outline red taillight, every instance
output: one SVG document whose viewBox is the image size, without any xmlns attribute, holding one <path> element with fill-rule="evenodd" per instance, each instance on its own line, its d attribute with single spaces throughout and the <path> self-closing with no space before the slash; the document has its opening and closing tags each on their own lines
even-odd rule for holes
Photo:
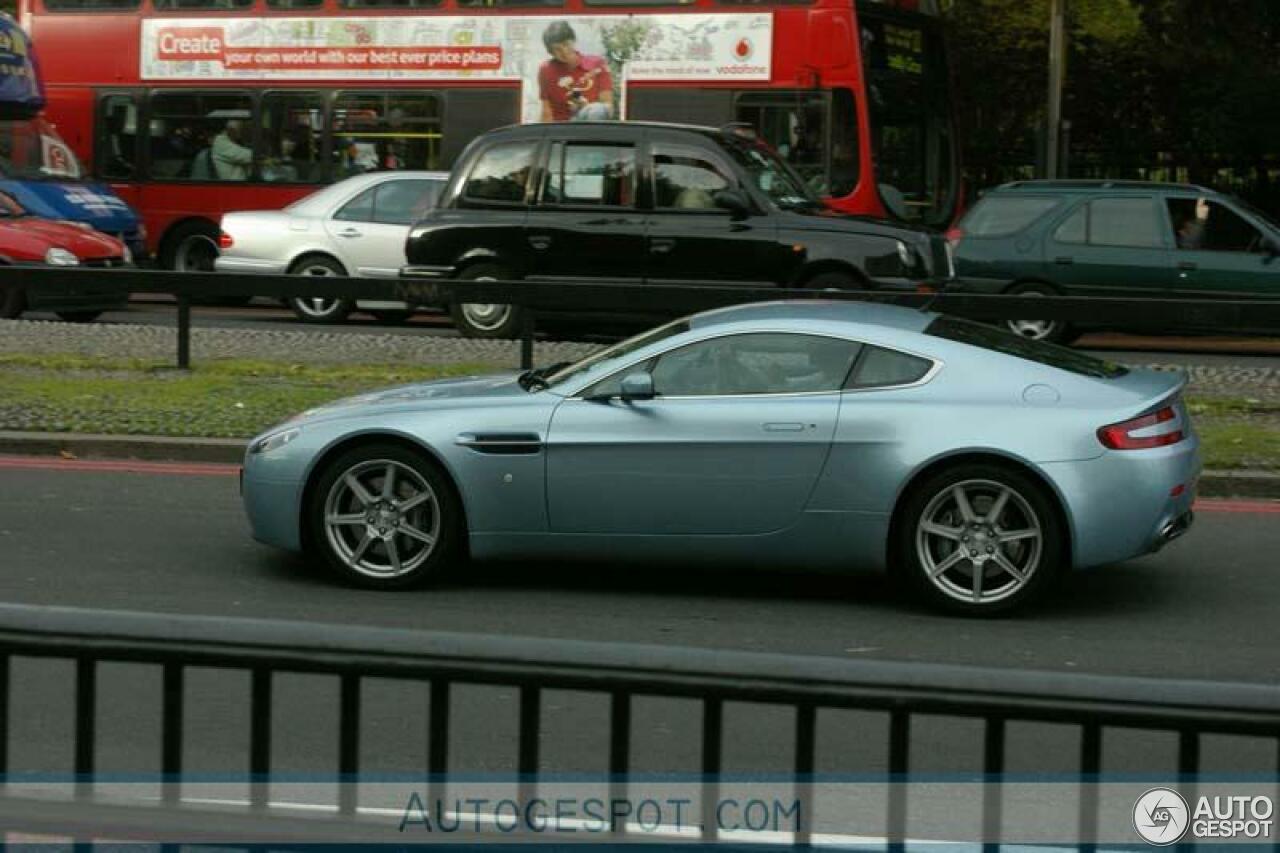
<svg viewBox="0 0 1280 853">
<path fill-rule="evenodd" d="M 957 248 L 959 244 L 965 235 L 965 233 L 960 227 L 953 227 L 946 231 L 944 236 L 953 249 Z"/>
<path fill-rule="evenodd" d="M 1172 426 L 1161 429 L 1159 427 L 1178 418 L 1173 406 L 1166 406 L 1158 411 L 1123 422 L 1102 427 L 1097 432 L 1098 438 L 1104 446 L 1116 450 L 1129 450 L 1146 449 L 1170 445 L 1182 441 L 1185 436 L 1183 430 Z M 1134 435 L 1139 432 L 1146 432 L 1142 435 Z"/>
<path fill-rule="evenodd" d="M 225 232 L 220 232 L 218 240 L 218 245 L 220 249 L 229 249 L 235 244 L 232 236 Z"/>
</svg>

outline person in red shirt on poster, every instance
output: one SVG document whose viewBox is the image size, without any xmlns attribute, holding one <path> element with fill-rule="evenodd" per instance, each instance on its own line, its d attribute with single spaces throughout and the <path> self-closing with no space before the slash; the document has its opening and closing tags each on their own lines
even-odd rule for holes
<svg viewBox="0 0 1280 853">
<path fill-rule="evenodd" d="M 543 41 L 551 57 L 540 66 L 538 74 L 542 121 L 589 120 L 605 120 L 613 118 L 613 82 L 607 63 L 603 57 L 579 53 L 576 48 L 576 34 L 567 21 L 557 21 L 550 24 L 543 34 Z"/>
</svg>

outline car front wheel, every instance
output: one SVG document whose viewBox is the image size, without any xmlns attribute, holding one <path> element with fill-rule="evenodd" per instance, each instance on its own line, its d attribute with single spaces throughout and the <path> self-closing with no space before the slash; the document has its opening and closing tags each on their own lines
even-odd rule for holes
<svg viewBox="0 0 1280 853">
<path fill-rule="evenodd" d="M 908 499 L 899 529 L 898 553 L 915 593 L 930 604 L 949 611 L 980 615 L 1006 611 L 1023 606 L 1045 592 L 1061 569 L 1064 551 L 1064 534 L 1055 512 L 1042 487 L 1024 473 L 993 464 L 967 464 L 942 471 L 914 490 Z"/>
<path fill-rule="evenodd" d="M 328 567 L 350 583 L 370 588 L 397 589 L 422 583 L 441 570 L 457 550 L 462 534 L 461 513 L 450 486 L 434 464 L 416 452 L 395 444 L 371 444 L 345 452 L 323 470 L 308 502 L 308 549 L 322 557 Z"/>
</svg>

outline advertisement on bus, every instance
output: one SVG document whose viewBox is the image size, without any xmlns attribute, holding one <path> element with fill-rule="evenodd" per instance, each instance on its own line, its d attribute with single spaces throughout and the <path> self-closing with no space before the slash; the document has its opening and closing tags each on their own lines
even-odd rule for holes
<svg viewBox="0 0 1280 853">
<path fill-rule="evenodd" d="M 771 13 L 743 14 L 664 14 L 636 16 L 420 16 L 365 18 L 325 18 L 149 19 L 142 22 L 141 79 L 146 80 L 465 80 L 484 79 L 522 82 L 523 121 L 625 118 L 624 81 L 659 81 L 770 80 L 773 26 Z"/>
</svg>

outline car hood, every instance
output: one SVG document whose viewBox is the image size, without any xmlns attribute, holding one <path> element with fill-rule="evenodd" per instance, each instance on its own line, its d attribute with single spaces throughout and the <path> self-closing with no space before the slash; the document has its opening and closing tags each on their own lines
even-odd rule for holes
<svg viewBox="0 0 1280 853">
<path fill-rule="evenodd" d="M 131 207 L 104 185 L 74 181 L 34 181 L 0 180 L 0 190 L 10 194 L 31 214 L 48 219 L 61 219 L 84 222 L 99 230 L 112 233 L 132 231 L 138 227 L 138 217 Z"/>
<path fill-rule="evenodd" d="M 506 397 L 522 397 L 528 394 L 518 383 L 519 372 L 438 380 L 392 387 L 345 398 L 304 411 L 292 419 L 293 423 L 325 420 L 353 416 L 362 416 L 394 410 L 432 408 L 438 405 L 448 405 Z"/>
<path fill-rule="evenodd" d="M 55 247 L 68 250 L 81 259 L 122 257 L 124 252 L 123 244 L 110 236 L 73 225 L 28 216 L 19 218 L 0 220 L 0 253 L 12 260 L 28 260 L 43 261 L 47 250 Z"/>
</svg>

